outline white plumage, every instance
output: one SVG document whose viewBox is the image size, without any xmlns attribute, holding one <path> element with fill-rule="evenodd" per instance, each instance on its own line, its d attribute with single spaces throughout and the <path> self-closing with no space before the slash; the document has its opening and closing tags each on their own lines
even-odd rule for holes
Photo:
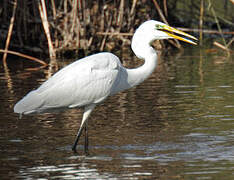
<svg viewBox="0 0 234 180">
<path fill-rule="evenodd" d="M 118 58 L 114 55 L 110 53 L 99 53 L 79 60 L 67 66 L 56 73 L 36 90 L 32 91 L 14 106 L 14 111 L 18 113 L 26 114 L 51 111 L 49 110 L 52 109 L 80 107 L 90 104 L 95 103 L 93 104 L 99 103 L 107 97 L 112 91 L 112 87 L 118 88 L 118 84 L 115 82 L 118 77 L 118 72 L 120 71 L 121 65 Z"/>
<path fill-rule="evenodd" d="M 169 33 L 174 32 L 193 39 L 197 39 L 192 36 L 177 30 L 157 21 L 150 20 L 142 24 L 136 31 L 132 40 L 132 49 L 137 56 L 138 57 L 145 60 L 144 65 L 134 69 L 128 69 L 122 66 L 118 57 L 113 54 L 106 52 L 95 54 L 76 61 L 57 72 L 37 89 L 30 92 L 14 106 L 14 112 L 21 114 L 26 114 L 39 113 L 68 108 L 84 107 L 84 112 L 82 122 L 72 149 L 76 152 L 76 146 L 80 136 L 84 127 L 87 128 L 87 120 L 90 114 L 97 104 L 103 101 L 109 96 L 130 88 L 140 83 L 150 76 L 157 64 L 157 55 L 155 51 L 151 46 L 151 42 L 157 39 L 162 39 L 175 38 L 194 44 L 196 44 L 192 41 Z M 85 134 L 85 150 L 87 153 L 88 147 L 88 137 L 86 132 Z"/>
</svg>

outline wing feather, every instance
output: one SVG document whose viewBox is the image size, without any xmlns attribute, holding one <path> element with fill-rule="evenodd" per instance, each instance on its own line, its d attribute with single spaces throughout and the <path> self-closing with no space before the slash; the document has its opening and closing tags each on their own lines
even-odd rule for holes
<svg viewBox="0 0 234 180">
<path fill-rule="evenodd" d="M 118 75 L 121 64 L 118 58 L 114 55 L 110 53 L 99 53 L 82 59 L 75 62 L 62 69 L 56 73 L 36 90 L 32 91 L 16 104 L 15 111 L 20 108 L 19 113 L 38 112 L 45 111 L 49 109 L 60 108 L 68 108 L 84 106 L 90 104 L 94 103 L 98 103 L 102 101 L 111 94 L 112 87 Z M 34 104 L 38 101 L 38 105 Z M 16 107 L 18 103 L 18 108 Z"/>
</svg>

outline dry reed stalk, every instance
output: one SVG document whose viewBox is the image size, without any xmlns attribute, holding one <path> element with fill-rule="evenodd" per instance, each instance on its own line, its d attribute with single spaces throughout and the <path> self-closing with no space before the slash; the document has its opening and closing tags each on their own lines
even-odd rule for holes
<svg viewBox="0 0 234 180">
<path fill-rule="evenodd" d="M 14 23 L 16 11 L 17 4 L 17 0 L 15 0 L 13 4 L 14 5 L 13 8 L 12 16 L 10 22 L 8 33 L 6 41 L 4 54 L 3 57 L 3 61 L 4 67 L 7 67 L 6 59 L 7 57 L 7 51 L 9 46 L 12 33 Z"/>
<path fill-rule="evenodd" d="M 38 3 L 33 3 L 32 6 L 33 6 L 32 9 L 32 16 L 36 17 L 34 19 L 34 20 L 38 20 L 36 19 L 41 20 L 38 16 Z M 38 31 L 37 33 L 38 29 L 36 25 L 32 32 L 31 39 L 35 40 L 36 38 L 37 36 L 38 38 Z"/>
<path fill-rule="evenodd" d="M 199 29 L 185 28 L 178 27 L 176 28 L 182 31 L 189 32 L 198 32 L 202 31 L 203 33 L 212 34 L 222 34 L 220 33 L 224 34 L 228 34 L 232 35 L 233 34 L 234 36 L 234 32 L 220 32 L 216 30 L 203 29 L 201 30 Z"/>
<path fill-rule="evenodd" d="M 218 47 L 226 51 L 230 51 L 230 49 L 229 49 L 225 46 L 221 44 L 216 41 L 213 43 L 213 44 Z"/>
<path fill-rule="evenodd" d="M 82 7 L 83 12 L 82 10 L 83 24 L 84 28 L 86 28 L 87 24 L 91 23 L 90 22 L 90 18 L 89 14 L 90 16 L 89 11 L 90 10 L 87 6 L 86 8 L 86 0 L 79 0 L 83 3 L 81 3 L 83 8 Z M 84 31 L 84 37 L 86 37 L 86 31 Z"/>
<path fill-rule="evenodd" d="M 168 22 L 165 17 L 161 9 L 160 8 L 160 7 L 156 0 L 152 0 L 158 12 L 160 17 L 164 23 L 168 25 Z"/>
<path fill-rule="evenodd" d="M 53 17 L 54 21 L 56 18 L 56 8 L 54 0 L 51 0 L 52 7 Z"/>
<path fill-rule="evenodd" d="M 227 47 L 229 47 L 234 41 L 234 37 L 228 42 Z"/>
<path fill-rule="evenodd" d="M 156 0 L 152 0 L 158 12 L 160 17 L 165 24 L 169 25 L 169 24 L 164 15 L 163 14 L 162 10 L 161 10 L 159 5 Z M 169 42 L 173 45 L 179 49 L 180 47 L 181 49 L 181 46 L 178 40 L 174 39 L 175 40 L 168 40 L 168 42 Z"/>
<path fill-rule="evenodd" d="M 107 8 L 107 7 L 105 4 L 103 8 L 102 7 L 101 15 L 101 19 L 99 24 L 100 24 L 99 30 L 100 29 L 102 31 L 104 31 L 105 27 L 104 29 L 105 25 L 105 20 L 104 22 L 105 16 L 105 12 Z"/>
<path fill-rule="evenodd" d="M 165 12 L 166 17 L 168 17 L 167 3 L 167 0 L 163 0 L 164 14 Z"/>
<path fill-rule="evenodd" d="M 229 58 L 230 54 L 230 50 L 229 50 L 226 42 L 224 38 L 222 30 L 217 17 L 212 4 L 211 1 L 212 0 L 209 0 L 209 6 L 212 13 L 214 17 L 216 24 L 218 28 L 218 30 L 220 33 L 222 40 L 224 44 L 224 48 L 225 47 L 224 49 L 221 44 L 216 42 L 214 42 L 214 46 L 215 45 L 223 49 L 227 52 L 227 55 Z"/>
<path fill-rule="evenodd" d="M 50 63 L 49 64 L 48 69 L 46 73 L 46 79 L 49 79 L 54 73 L 58 71 L 58 64 L 56 59 L 51 59 Z"/>
<path fill-rule="evenodd" d="M 79 5 L 77 1 L 78 0 L 75 0 L 74 2 L 73 0 L 72 16 L 72 25 L 70 33 L 72 34 L 74 33 L 74 29 L 76 26 L 76 45 L 79 50 L 80 44 L 80 23 L 79 16 L 77 10 L 79 11 L 81 4 L 79 0 Z"/>
<path fill-rule="evenodd" d="M 117 21 L 117 27 L 118 25 L 117 31 L 120 32 L 122 25 L 123 21 L 124 9 L 124 0 L 121 0 L 120 3 L 119 11 Z"/>
<path fill-rule="evenodd" d="M 113 32 L 98 32 L 95 34 L 99 35 L 103 35 L 116 36 L 133 36 L 133 33 L 127 33 Z"/>
<path fill-rule="evenodd" d="M 221 27 L 218 19 L 216 15 L 215 11 L 211 2 L 211 0 L 209 0 L 209 6 L 212 13 L 214 17 L 218 30 L 219 31 L 223 41 L 224 45 L 227 47 L 226 41 L 225 41 Z"/>
<path fill-rule="evenodd" d="M 63 36 L 63 46 L 66 46 L 68 43 L 68 36 L 66 36 L 68 33 L 68 15 L 67 17 L 68 11 L 68 4 L 67 0 L 64 0 L 63 7 L 64 5 L 64 10 L 63 14 L 65 15 L 64 20 L 63 26 L 64 26 L 62 31 L 64 32 L 62 32 Z"/>
<path fill-rule="evenodd" d="M 28 31 L 27 24 L 28 14 L 29 14 L 27 6 L 28 4 L 28 0 L 23 0 L 25 1 L 18 1 L 22 3 L 23 3 L 23 10 L 24 8 L 23 15 L 23 25 L 24 33 L 27 34 L 28 34 L 28 33 L 27 29 Z M 27 41 L 28 36 L 26 39 Z"/>
<path fill-rule="evenodd" d="M 133 0 L 132 7 L 131 6 L 130 16 L 133 16 L 133 12 L 134 13 L 137 1 L 138 0 Z"/>
<path fill-rule="evenodd" d="M 203 32 L 202 31 L 203 27 L 203 23 L 204 9 L 204 0 L 200 0 L 200 12 L 199 27 L 200 30 L 199 35 L 199 41 L 200 45 L 202 45 L 203 37 Z"/>
<path fill-rule="evenodd" d="M 77 16 L 78 5 L 77 0 L 75 0 L 73 1 L 72 16 L 72 21 L 71 34 L 74 30 L 74 28 L 76 24 L 76 20 Z"/>
<path fill-rule="evenodd" d="M 53 21 L 56 22 L 56 16 L 57 16 L 55 3 L 54 0 L 51 0 L 52 7 L 53 17 Z M 57 29 L 55 29 L 54 36 L 55 42 L 54 43 L 55 47 L 58 47 L 58 42 L 59 44 L 58 38 L 57 34 L 58 35 Z"/>
<path fill-rule="evenodd" d="M 80 33 L 81 25 L 79 17 L 76 18 L 77 24 L 76 22 L 77 25 L 76 30 L 77 28 L 76 33 L 76 46 L 78 50 L 80 47 Z"/>
<path fill-rule="evenodd" d="M 25 54 L 13 51 L 0 49 L 0 52 L 5 53 L 11 54 L 25 58 L 39 63 L 43 65 L 44 66 L 48 66 L 46 65 L 48 64 L 43 61 L 37 58 L 27 55 L 25 55 Z"/>
<path fill-rule="evenodd" d="M 132 25 L 134 21 L 135 15 L 135 9 L 136 11 L 135 7 L 136 9 L 137 0 L 133 0 L 130 12 L 130 16 L 128 16 L 128 29 L 132 30 L 130 29 L 132 29 Z"/>
<path fill-rule="evenodd" d="M 22 34 L 22 27 L 24 27 L 24 28 L 26 27 L 21 25 L 26 23 L 22 22 L 24 21 L 23 13 L 24 13 L 26 12 L 22 11 L 24 12 L 22 13 L 18 13 L 17 18 L 16 29 L 17 36 L 19 41 L 19 43 L 22 47 L 24 45 L 22 37 L 23 32 Z M 17 6 L 21 9 L 22 8 L 21 6 L 22 2 L 21 0 Z M 26 36 L 25 38 L 27 38 Z"/>
<path fill-rule="evenodd" d="M 100 51 L 103 51 L 105 46 L 106 38 L 107 40 L 107 35 L 105 34 L 104 36 L 101 44 Z M 110 15 L 108 23 L 108 28 L 107 26 L 106 31 L 107 33 L 110 29 L 112 20 L 112 15 Z"/>
<path fill-rule="evenodd" d="M 49 25 L 47 17 L 46 7 L 45 2 L 44 0 L 41 0 L 41 4 L 39 1 L 39 9 L 42 22 L 45 33 L 47 38 L 49 50 L 50 58 L 51 59 L 55 58 L 56 56 L 53 46 L 51 38 L 49 29 Z"/>
</svg>

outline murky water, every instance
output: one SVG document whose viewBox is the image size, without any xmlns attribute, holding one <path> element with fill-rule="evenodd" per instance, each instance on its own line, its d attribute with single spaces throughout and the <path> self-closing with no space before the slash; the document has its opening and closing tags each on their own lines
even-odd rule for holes
<svg viewBox="0 0 234 180">
<path fill-rule="evenodd" d="M 48 76 L 48 69 L 42 69 L 38 71 L 25 71 L 21 60 L 15 59 L 10 59 L 9 69 L 5 72 L 1 66 L 0 83 L 1 102 L 0 109 L 0 179 L 234 179 L 234 80 L 233 76 L 234 68 L 233 58 L 228 59 L 222 54 L 209 54 L 198 49 L 189 48 L 182 54 L 175 54 L 171 57 L 162 57 L 158 67 L 151 77 L 141 85 L 112 97 L 96 108 L 89 121 L 90 155 L 84 157 L 83 148 L 84 141 L 82 136 L 78 149 L 78 154 L 74 154 L 71 149 L 82 115 L 82 109 L 74 109 L 56 114 L 46 114 L 34 116 L 25 116 L 19 121 L 17 115 L 13 113 L 13 105 L 30 90 L 39 86 Z M 137 59 L 131 60 L 123 55 L 124 64 L 134 66 L 138 64 Z M 18 64 L 13 67 L 13 63 Z"/>
</svg>

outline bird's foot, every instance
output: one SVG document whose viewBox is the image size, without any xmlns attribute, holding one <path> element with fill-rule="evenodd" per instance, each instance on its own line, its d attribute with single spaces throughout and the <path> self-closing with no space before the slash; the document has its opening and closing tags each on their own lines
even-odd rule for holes
<svg viewBox="0 0 234 180">
<path fill-rule="evenodd" d="M 84 151 L 86 156 L 90 155 L 89 154 L 89 151 L 87 147 L 87 150 L 86 147 Z"/>
<path fill-rule="evenodd" d="M 76 153 L 77 153 L 76 146 L 73 146 L 72 149 L 73 152 Z"/>
<path fill-rule="evenodd" d="M 89 155 L 89 151 L 87 147 L 86 146 L 84 150 L 85 156 L 88 156 Z M 77 153 L 77 151 L 75 146 L 74 147 L 73 145 L 72 150 L 76 155 Z"/>
</svg>

